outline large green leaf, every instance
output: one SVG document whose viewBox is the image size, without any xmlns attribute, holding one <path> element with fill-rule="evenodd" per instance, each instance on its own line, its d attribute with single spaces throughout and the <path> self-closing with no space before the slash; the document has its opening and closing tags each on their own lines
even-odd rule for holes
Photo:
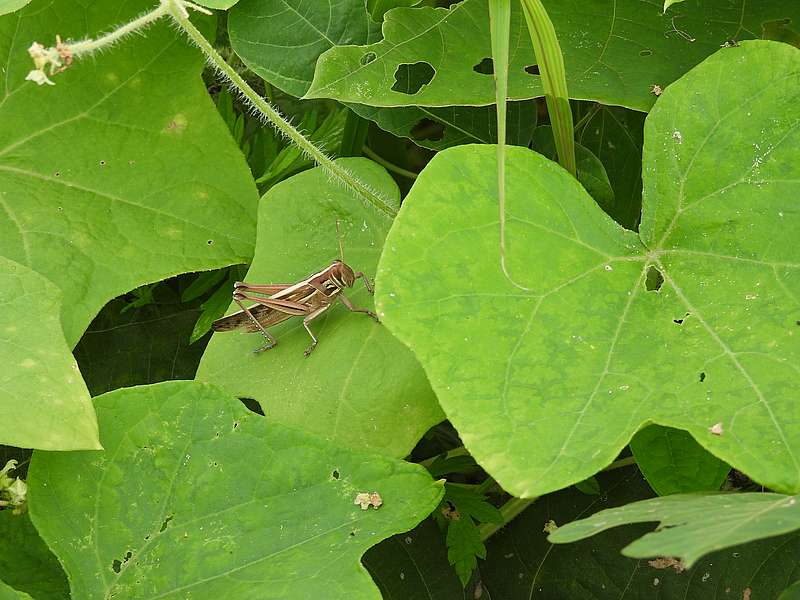
<svg viewBox="0 0 800 600">
<path fill-rule="evenodd" d="M 639 431 L 630 442 L 630 446 L 637 463 L 653 490 L 661 496 L 679 493 L 719 490 L 730 469 L 728 465 L 711 454 L 700 446 L 688 432 L 678 429 L 651 425 Z"/>
<path fill-rule="evenodd" d="M 621 507 L 601 511 L 587 518 L 560 527 L 547 538 L 553 543 L 566 543 L 582 539 L 622 524 L 659 521 L 660 525 L 657 531 L 649 533 L 626 546 L 622 551 L 625 555 L 638 558 L 662 556 L 678 557 L 688 566 L 693 565 L 704 554 L 764 537 L 774 536 L 800 529 L 800 497 L 766 493 L 741 493 L 743 494 L 685 495 L 674 495 L 632 503 Z"/>
<path fill-rule="evenodd" d="M 800 360 L 800 246 L 794 242 L 800 233 L 800 112 L 800 51 L 776 42 L 752 42 L 721 50 L 666 91 L 646 122 L 644 208 L 640 237 L 611 221 L 563 170 L 531 151 L 511 147 L 507 158 L 508 270 L 517 286 L 504 275 L 499 260 L 495 169 L 495 148 L 466 145 L 439 153 L 417 179 L 392 228 L 377 272 L 377 305 L 387 327 L 410 346 L 423 364 L 441 405 L 475 458 L 514 496 L 536 496 L 584 479 L 612 461 L 641 425 L 652 422 L 688 430 L 703 447 L 763 484 L 782 492 L 800 491 L 800 423 L 793 385 Z"/>
<path fill-rule="evenodd" d="M 65 600 L 69 598 L 69 587 L 66 576 L 56 558 L 43 541 L 32 524 L 27 514 L 14 515 L 9 511 L 1 511 L 0 516 L 0 579 L 11 585 L 16 589 L 29 593 L 37 600 Z"/>
<path fill-rule="evenodd" d="M 800 549 L 800 534 L 796 533 L 754 541 L 711 553 L 690 567 L 665 557 L 637 560 L 621 555 L 620 550 L 630 541 L 651 531 L 654 526 L 641 523 L 622 526 L 570 544 L 550 544 L 545 526 L 550 521 L 558 525 L 650 496 L 652 492 L 634 468 L 598 475 L 602 490 L 601 496 L 588 496 L 570 488 L 541 498 L 487 541 L 488 555 L 480 570 L 487 597 L 508 600 L 552 599 L 587 600 L 700 600 L 728 598 L 742 600 L 750 588 L 753 598 L 775 598 L 787 584 L 797 578 L 800 573 L 796 558 Z"/>
<path fill-rule="evenodd" d="M 99 448 L 97 425 L 89 394 L 62 334 L 58 316 L 61 305 L 61 293 L 50 281 L 24 266 L 0 256 L 0 370 L 0 443 L 21 447 L 60 450 Z"/>
<path fill-rule="evenodd" d="M 56 284 L 63 292 L 61 319 L 68 343 L 73 346 L 97 312 L 108 300 L 140 285 L 182 272 L 203 270 L 246 261 L 252 256 L 255 230 L 256 192 L 247 165 L 218 117 L 199 76 L 204 58 L 165 23 L 149 27 L 146 37 L 129 38 L 95 60 L 83 60 L 53 78 L 57 85 L 40 87 L 24 79 L 33 66 L 26 50 L 34 40 L 50 44 L 56 35 L 76 39 L 97 34 L 153 5 L 144 0 L 121 3 L 114 0 L 103 0 L 83 6 L 67 0 L 37 0 L 20 12 L 0 18 L 0 61 L 6 64 L 4 93 L 0 107 L 0 254 L 30 267 Z"/>
<path fill-rule="evenodd" d="M 35 453 L 29 470 L 30 510 L 34 524 L 69 572 L 73 600 L 116 596 L 127 599 L 209 597 L 251 598 L 380 597 L 358 559 L 368 547 L 395 533 L 412 528 L 437 505 L 443 489 L 422 468 L 385 457 L 356 453 L 269 421 L 253 413 L 215 387 L 195 382 L 169 382 L 115 391 L 95 399 L 105 452 Z M 384 505 L 364 511 L 353 502 L 359 492 L 379 492 Z"/>
<path fill-rule="evenodd" d="M 746 39 L 761 36 L 761 23 L 784 18 L 800 19 L 800 4 L 771 0 L 755 3 L 744 0 L 709 0 L 680 15 L 676 10 L 664 15 L 657 7 L 634 0 L 546 0 L 544 4 L 557 32 L 565 60 L 570 96 L 647 111 L 656 98 L 649 90 L 654 83 L 665 87 L 716 50 L 729 38 Z M 494 79 L 479 66 L 490 56 L 487 0 L 466 0 L 449 8 L 399 8 L 385 14 L 382 42 L 360 46 L 335 46 L 320 57 L 308 97 L 326 97 L 375 106 L 406 106 L 485 105 L 494 103 Z M 518 2 L 512 2 L 509 84 L 510 99 L 532 98 L 543 94 L 539 76 L 530 67 L 536 62 Z M 428 83 L 412 94 L 401 85 L 410 73 Z"/>
<path fill-rule="evenodd" d="M 364 314 L 350 313 L 339 303 L 312 323 L 320 344 L 307 359 L 303 353 L 311 341 L 298 317 L 272 328 L 280 344 L 267 352 L 253 353 L 264 341 L 259 334 L 224 332 L 213 336 L 198 370 L 197 379 L 215 383 L 233 395 L 257 400 L 269 418 L 354 448 L 374 450 L 397 456 L 405 456 L 428 428 L 443 418 L 423 371 L 413 354 L 392 336 L 386 328 Z M 391 219 L 369 207 L 318 168 L 301 173 L 271 188 L 261 201 L 256 255 L 245 280 L 251 283 L 294 283 L 328 266 L 338 256 L 337 223 L 340 219 L 345 262 L 372 279 Z M 384 169 L 365 159 L 342 159 L 342 163 L 373 188 L 399 203 L 397 186 Z M 371 307 L 373 300 L 359 280 L 354 289 L 345 292 L 356 306 Z M 239 308 L 233 303 L 231 313 Z"/>
<path fill-rule="evenodd" d="M 317 59 L 325 51 L 335 46 L 372 43 L 380 39 L 380 26 L 371 20 L 363 0 L 351 0 L 308 3 L 297 0 L 243 0 L 229 14 L 228 27 L 232 48 L 251 69 L 271 84 L 297 97 L 305 95 L 311 84 Z M 375 122 L 382 128 L 396 135 L 414 140 L 419 145 L 437 150 L 463 143 L 496 143 L 496 112 L 493 106 L 481 107 L 456 106 L 435 108 L 408 106 L 390 110 L 368 106 L 350 105 L 356 113 Z M 535 107 L 530 103 L 512 103 L 510 107 L 509 142 L 527 146 L 535 121 Z M 420 135 L 418 130 L 431 120 L 443 126 L 443 131 L 431 137 Z"/>
</svg>

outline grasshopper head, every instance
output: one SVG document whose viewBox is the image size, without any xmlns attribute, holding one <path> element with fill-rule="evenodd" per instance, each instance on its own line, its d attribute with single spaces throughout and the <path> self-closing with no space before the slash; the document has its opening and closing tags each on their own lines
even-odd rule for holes
<svg viewBox="0 0 800 600">
<path fill-rule="evenodd" d="M 331 278 L 340 288 L 347 287 L 352 287 L 355 281 L 355 276 L 354 272 L 347 264 L 340 260 L 335 260 L 331 266 L 330 274 Z"/>
</svg>

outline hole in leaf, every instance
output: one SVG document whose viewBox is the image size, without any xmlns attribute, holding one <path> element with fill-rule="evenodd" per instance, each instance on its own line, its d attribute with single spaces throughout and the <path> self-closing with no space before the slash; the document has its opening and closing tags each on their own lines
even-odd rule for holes
<svg viewBox="0 0 800 600">
<path fill-rule="evenodd" d="M 54 174 L 55 177 L 60 177 L 61 173 L 58 171 L 57 170 Z"/>
<path fill-rule="evenodd" d="M 644 49 L 639 51 L 639 55 L 643 57 L 646 56 L 650 56 L 653 54 L 652 50 L 646 49 Z"/>
<path fill-rule="evenodd" d="M 687 317 L 690 316 L 690 313 L 686 313 L 683 318 L 677 319 L 673 319 L 673 322 L 679 325 L 682 325 Z"/>
<path fill-rule="evenodd" d="M 106 165 L 106 161 L 105 160 L 101 160 L 100 159 L 99 164 L 101 167 Z"/>
<path fill-rule="evenodd" d="M 127 551 L 122 560 L 118 559 L 114 559 L 111 566 L 113 571 L 118 574 L 121 570 L 121 566 L 125 563 L 130 559 L 132 555 L 132 551 Z"/>
<path fill-rule="evenodd" d="M 400 64 L 394 74 L 395 82 L 391 89 L 395 91 L 410 95 L 417 94 L 423 86 L 427 85 L 433 78 L 435 74 L 435 69 L 427 62 L 421 61 L 414 63 L 406 63 Z"/>
<path fill-rule="evenodd" d="M 237 429 L 239 426 L 239 421 L 234 421 L 233 424 L 233 429 Z"/>
<path fill-rule="evenodd" d="M 360 60 L 360 64 L 365 66 L 366 65 L 374 61 L 377 57 L 375 53 L 373 52 L 367 52 L 362 56 Z"/>
<path fill-rule="evenodd" d="M 207 244 L 210 246 L 211 245 L 213 245 L 214 241 L 212 239 L 208 239 L 210 240 L 207 240 Z"/>
<path fill-rule="evenodd" d="M 421 140 L 440 141 L 444 136 L 445 126 L 442 124 L 427 118 L 422 118 L 411 130 L 411 135 L 414 140 Z"/>
<path fill-rule="evenodd" d="M 351 531 L 349 534 L 350 537 L 354 537 L 356 535 L 355 531 Z"/>
<path fill-rule="evenodd" d="M 492 58 L 487 57 L 482 59 L 479 63 L 473 66 L 473 70 L 479 74 L 490 75 L 494 73 L 493 62 Z"/>
<path fill-rule="evenodd" d="M 540 75 L 540 71 L 537 63 L 533 65 L 530 65 L 525 67 L 524 69 L 526 73 L 533 75 Z"/>
<path fill-rule="evenodd" d="M 240 397 L 239 400 L 251 411 L 262 416 L 266 415 L 265 414 L 259 402 L 252 398 Z"/>
<path fill-rule="evenodd" d="M 169 523 L 174 517 L 174 515 L 168 515 L 163 522 L 160 528 L 159 532 L 163 533 L 166 529 Z"/>
<path fill-rule="evenodd" d="M 340 474 L 338 470 L 333 470 L 332 475 L 333 478 L 337 480 L 340 478 Z"/>
<path fill-rule="evenodd" d="M 647 291 L 659 291 L 664 281 L 663 275 L 661 273 L 657 268 L 652 265 L 648 267 L 646 276 L 645 285 Z"/>
<path fill-rule="evenodd" d="M 705 372 L 701 372 L 699 377 L 699 381 L 702 382 L 704 382 L 706 378 L 706 374 Z"/>
</svg>

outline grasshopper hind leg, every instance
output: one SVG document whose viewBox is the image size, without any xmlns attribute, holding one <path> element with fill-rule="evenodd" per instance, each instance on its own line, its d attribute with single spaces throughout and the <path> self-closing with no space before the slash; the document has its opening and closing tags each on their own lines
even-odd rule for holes
<svg viewBox="0 0 800 600">
<path fill-rule="evenodd" d="M 252 353 L 259 353 L 273 348 L 277 345 L 277 341 L 261 324 L 253 315 L 251 311 L 242 303 L 241 299 L 234 293 L 234 300 L 254 324 L 265 339 L 266 343 L 259 347 L 254 349 Z"/>
</svg>

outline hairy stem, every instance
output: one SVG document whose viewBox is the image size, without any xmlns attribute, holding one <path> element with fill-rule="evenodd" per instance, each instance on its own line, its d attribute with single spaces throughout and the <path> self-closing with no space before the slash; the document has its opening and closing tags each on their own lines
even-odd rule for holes
<svg viewBox="0 0 800 600">
<path fill-rule="evenodd" d="M 248 85 L 246 81 L 229 65 L 223 59 L 195 26 L 191 22 L 182 8 L 183 2 L 179 0 L 166 0 L 167 11 L 176 23 L 201 50 L 210 64 L 230 82 L 258 112 L 260 116 L 309 156 L 332 176 L 374 207 L 392 217 L 398 213 L 391 204 L 353 174 L 337 163 L 309 140 L 287 120 L 271 105 Z"/>
</svg>

